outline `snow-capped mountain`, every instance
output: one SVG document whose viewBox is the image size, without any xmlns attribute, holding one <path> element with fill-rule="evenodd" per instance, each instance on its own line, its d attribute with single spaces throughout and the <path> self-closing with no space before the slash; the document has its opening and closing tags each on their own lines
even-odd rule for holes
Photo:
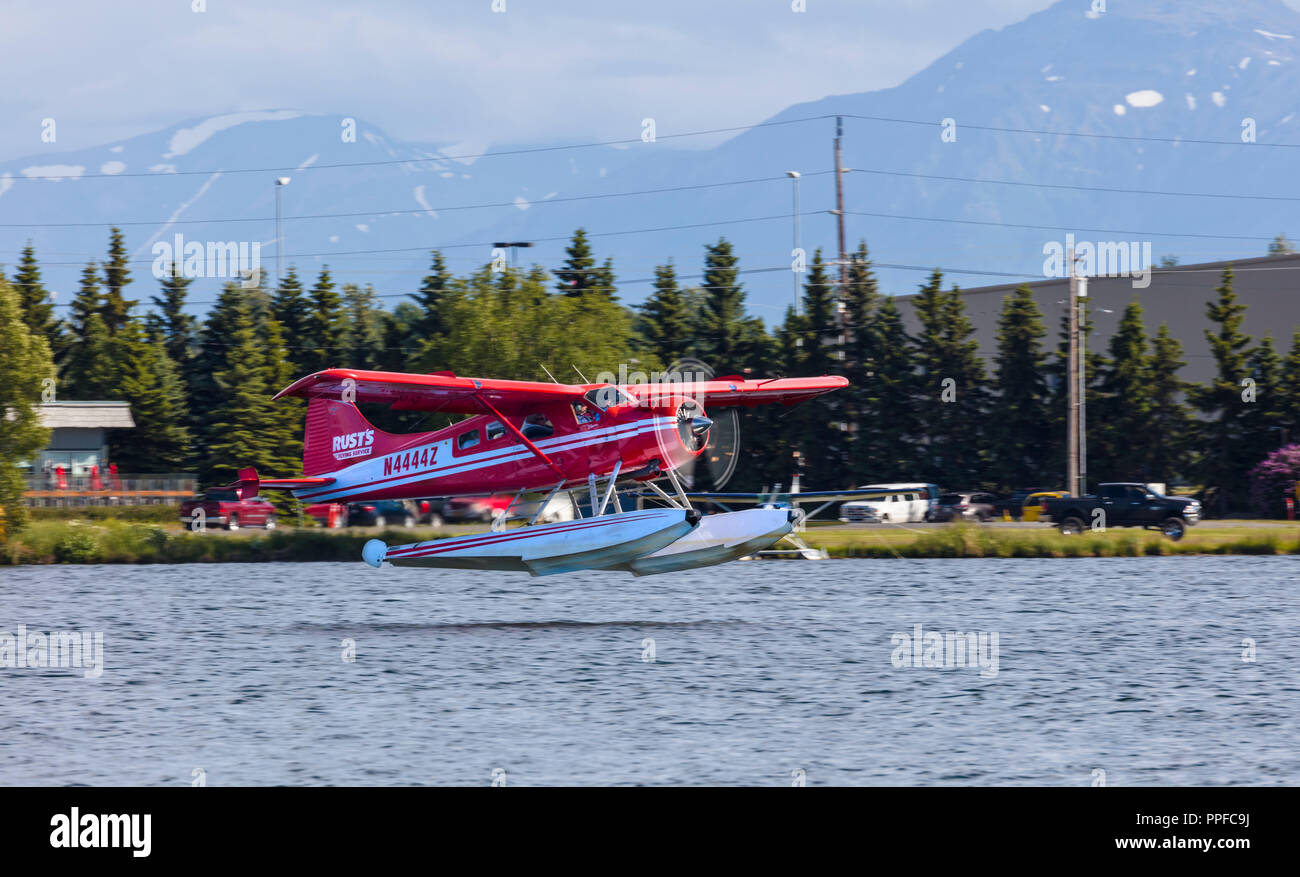
<svg viewBox="0 0 1300 877">
<path fill-rule="evenodd" d="M 369 282 L 392 297 L 416 288 L 433 246 L 443 246 L 454 270 L 467 271 L 488 261 L 493 240 L 538 240 L 520 259 L 555 266 L 574 227 L 587 227 L 599 256 L 613 256 L 627 302 L 643 298 L 655 265 L 673 257 L 682 275 L 697 274 L 703 245 L 724 234 L 735 243 L 745 269 L 788 266 L 792 239 L 790 170 L 801 171 L 802 240 L 806 248 L 835 246 L 832 139 L 834 114 L 843 114 L 849 247 L 864 237 L 881 265 L 880 274 L 889 292 L 911 292 L 930 266 L 943 266 L 965 288 L 1043 274 L 1043 245 L 1073 230 L 1081 240 L 1151 240 L 1153 253 L 1189 262 L 1260 254 L 1279 231 L 1300 240 L 1299 193 L 1289 172 L 1299 151 L 1268 144 L 1300 144 L 1300 15 L 1277 0 L 1151 0 L 1125 3 L 1064 0 L 1016 25 L 978 34 L 894 89 L 827 97 L 793 107 L 712 149 L 691 150 L 688 138 L 640 142 L 640 130 L 628 131 L 629 144 L 469 158 L 478 153 L 567 144 L 421 144 L 396 142 L 361 117 L 349 142 L 347 118 L 274 110 L 191 120 L 166 130 L 79 152 L 48 151 L 0 166 L 0 261 L 13 264 L 26 238 L 36 243 L 50 285 L 68 302 L 81 264 L 103 252 L 109 224 L 122 225 L 137 259 L 134 297 L 152 294 L 151 245 L 181 232 L 186 240 L 261 241 L 263 265 L 274 270 L 274 179 L 284 175 L 285 261 L 310 274 L 327 262 L 339 281 Z M 768 321 L 779 319 L 792 294 L 789 274 L 747 274 L 751 305 Z M 195 300 L 211 300 L 220 281 L 201 281 L 193 287 Z M 1198 197 L 1113 191 L 1123 189 L 1261 197 Z M 679 191 L 577 200 L 564 199 L 663 188 Z M 1026 131 L 1063 131 L 1105 136 L 1057 136 Z M 706 184 L 746 180 L 763 181 L 698 189 Z M 30 223 L 80 223 L 53 229 Z"/>
</svg>

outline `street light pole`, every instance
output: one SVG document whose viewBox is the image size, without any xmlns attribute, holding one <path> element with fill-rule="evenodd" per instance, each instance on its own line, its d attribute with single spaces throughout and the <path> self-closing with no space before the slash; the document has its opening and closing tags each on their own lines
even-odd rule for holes
<svg viewBox="0 0 1300 877">
<path fill-rule="evenodd" d="M 800 245 L 799 183 L 801 175 L 798 171 L 791 170 L 786 172 L 793 182 L 793 250 L 798 252 Z M 799 272 L 793 271 L 794 312 L 797 317 L 800 313 L 800 289 Z M 792 253 L 792 258 L 796 257 L 796 253 Z"/>
<path fill-rule="evenodd" d="M 276 226 L 276 276 L 277 288 L 280 284 L 282 273 L 282 263 L 283 245 L 282 222 L 281 190 L 290 183 L 290 177 L 278 177 L 275 182 Z"/>
</svg>

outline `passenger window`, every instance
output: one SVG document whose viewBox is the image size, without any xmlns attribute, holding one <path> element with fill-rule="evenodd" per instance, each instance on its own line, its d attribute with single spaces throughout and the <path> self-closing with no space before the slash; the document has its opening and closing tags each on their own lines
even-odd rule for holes
<svg viewBox="0 0 1300 877">
<path fill-rule="evenodd" d="M 492 421 L 486 426 L 486 435 L 488 441 L 492 441 L 502 437 L 505 433 L 505 428 L 500 422 Z"/>
<path fill-rule="evenodd" d="M 462 450 L 479 444 L 480 439 L 478 430 L 476 429 L 460 434 L 457 438 L 457 445 L 458 449 Z"/>
<path fill-rule="evenodd" d="M 526 416 L 521 432 L 524 436 L 531 441 L 547 438 L 554 434 L 554 428 L 548 417 L 543 414 L 536 413 Z"/>
</svg>

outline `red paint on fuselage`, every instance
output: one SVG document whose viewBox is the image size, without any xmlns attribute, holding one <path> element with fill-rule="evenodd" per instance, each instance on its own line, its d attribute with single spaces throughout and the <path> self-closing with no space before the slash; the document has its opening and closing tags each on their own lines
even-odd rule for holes
<svg viewBox="0 0 1300 877">
<path fill-rule="evenodd" d="M 676 416 L 679 400 L 663 400 L 653 407 L 623 406 L 604 411 L 589 408 L 582 423 L 572 403 L 541 403 L 527 416 L 476 415 L 434 432 L 406 435 L 381 434 L 373 454 L 358 461 L 345 457 L 329 475 L 337 478 L 333 485 L 294 492 L 299 497 L 310 502 L 468 495 L 507 491 L 551 489 L 560 479 L 559 470 L 570 485 L 585 483 L 590 473 L 605 477 L 621 462 L 621 473 L 627 475 L 657 462 L 661 469 L 675 468 L 701 452 L 687 449 L 677 429 Z M 335 401 L 328 404 L 345 406 L 319 428 L 348 434 L 370 426 L 353 406 Z M 519 429 L 545 454 L 553 467 L 526 447 L 511 429 L 498 425 L 503 418 Z M 531 433 L 526 421 L 540 416 L 549 421 L 554 431 L 545 437 Z M 332 442 L 332 436 L 322 433 L 310 437 L 321 443 Z"/>
</svg>

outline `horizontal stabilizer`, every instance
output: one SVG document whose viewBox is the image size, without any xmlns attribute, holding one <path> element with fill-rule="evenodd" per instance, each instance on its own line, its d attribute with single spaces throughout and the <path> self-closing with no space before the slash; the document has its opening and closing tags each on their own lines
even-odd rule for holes
<svg viewBox="0 0 1300 877">
<path fill-rule="evenodd" d="M 255 468 L 250 468 L 239 469 L 239 480 L 227 486 L 237 490 L 241 499 L 249 499 L 257 496 L 259 488 L 289 490 L 313 487 L 326 486 L 334 483 L 335 479 L 330 477 L 282 478 L 260 479 Z"/>
</svg>

